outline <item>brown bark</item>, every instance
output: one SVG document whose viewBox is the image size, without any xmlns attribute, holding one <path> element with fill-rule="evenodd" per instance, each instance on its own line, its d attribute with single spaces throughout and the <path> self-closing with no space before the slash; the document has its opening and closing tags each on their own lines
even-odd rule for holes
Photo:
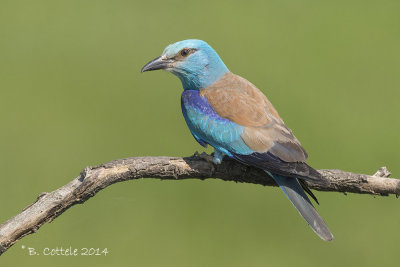
<svg viewBox="0 0 400 267">
<path fill-rule="evenodd" d="M 106 187 L 115 183 L 140 178 L 155 178 L 168 180 L 203 179 L 214 178 L 229 181 L 258 184 L 266 186 L 276 186 L 275 182 L 264 171 L 244 165 L 232 160 L 225 160 L 219 165 L 215 165 L 204 159 L 209 155 L 202 154 L 184 158 L 162 157 L 139 157 L 116 160 L 94 167 L 86 167 L 77 178 L 53 192 L 40 194 L 35 202 L 26 207 L 17 215 L 0 226 L 0 255 L 25 236 L 34 233 L 44 224 L 53 220 L 73 205 L 84 202 Z M 346 172 L 339 170 L 318 170 L 329 182 L 325 185 L 319 185 L 308 182 L 310 188 L 322 191 L 346 192 L 387 196 L 388 194 L 400 195 L 400 179 L 387 178 L 390 174 L 385 167 L 381 167 L 375 175 L 358 174 Z"/>
</svg>

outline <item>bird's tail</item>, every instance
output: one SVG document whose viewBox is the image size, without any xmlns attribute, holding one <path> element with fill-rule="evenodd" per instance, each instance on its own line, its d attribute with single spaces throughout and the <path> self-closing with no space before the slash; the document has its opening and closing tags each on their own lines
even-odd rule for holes
<svg viewBox="0 0 400 267">
<path fill-rule="evenodd" d="M 286 177 L 279 175 L 273 174 L 267 171 L 266 172 L 271 176 L 272 176 L 277 183 L 294 206 L 299 212 L 300 214 L 307 222 L 316 234 L 322 239 L 326 241 L 330 241 L 334 239 L 332 234 L 323 220 L 317 212 L 299 182 L 297 178 Z"/>
</svg>

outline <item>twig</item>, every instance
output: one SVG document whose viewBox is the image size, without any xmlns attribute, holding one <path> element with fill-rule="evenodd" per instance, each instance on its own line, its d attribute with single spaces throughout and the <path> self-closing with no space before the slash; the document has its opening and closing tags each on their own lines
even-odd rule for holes
<svg viewBox="0 0 400 267">
<path fill-rule="evenodd" d="M 154 178 L 170 180 L 199 179 L 215 178 L 230 181 L 258 184 L 266 186 L 276 186 L 275 182 L 264 171 L 244 165 L 232 160 L 224 160 L 221 164 L 216 166 L 204 159 L 204 153 L 200 158 L 197 154 L 191 157 L 184 158 L 162 157 L 139 157 L 116 160 L 94 167 L 86 167 L 79 176 L 66 185 L 50 193 L 41 193 L 35 202 L 26 207 L 17 215 L 0 226 L 0 255 L 6 251 L 19 240 L 25 236 L 34 233 L 44 224 L 53 220 L 73 205 L 84 202 L 101 190 L 112 184 L 123 181 L 142 178 Z M 308 183 L 311 188 L 322 191 L 330 191 L 369 194 L 386 196 L 390 194 L 400 195 L 400 179 L 387 178 L 390 174 L 385 167 L 381 167 L 375 175 L 356 174 L 337 170 L 318 170 L 329 182 L 325 185 L 320 185 Z"/>
</svg>

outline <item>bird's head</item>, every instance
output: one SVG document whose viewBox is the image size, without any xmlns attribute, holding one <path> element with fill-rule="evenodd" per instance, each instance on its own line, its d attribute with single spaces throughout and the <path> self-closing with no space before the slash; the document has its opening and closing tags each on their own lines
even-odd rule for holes
<svg viewBox="0 0 400 267">
<path fill-rule="evenodd" d="M 205 88 L 220 79 L 223 75 L 229 71 L 214 49 L 202 40 L 191 39 L 189 40 L 179 41 L 166 47 L 161 56 L 156 58 L 148 63 L 142 68 L 141 72 L 163 69 L 174 74 L 179 77 L 185 90 L 197 90 Z"/>
</svg>

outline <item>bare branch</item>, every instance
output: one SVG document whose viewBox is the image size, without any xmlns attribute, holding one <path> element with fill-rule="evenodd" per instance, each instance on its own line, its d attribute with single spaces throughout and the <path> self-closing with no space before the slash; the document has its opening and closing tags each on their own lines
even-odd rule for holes
<svg viewBox="0 0 400 267">
<path fill-rule="evenodd" d="M 258 184 L 266 186 L 276 186 L 275 182 L 265 172 L 255 168 L 243 165 L 233 160 L 224 160 L 222 164 L 216 166 L 204 159 L 208 156 L 202 153 L 201 158 L 197 155 L 185 158 L 161 157 L 140 157 L 117 160 L 94 167 L 86 167 L 79 176 L 66 185 L 50 193 L 41 193 L 35 202 L 26 207 L 17 215 L 0 226 L 0 255 L 25 236 L 34 233 L 44 224 L 53 220 L 73 205 L 84 202 L 93 196 L 99 191 L 112 184 L 128 180 L 143 178 L 155 178 L 168 180 L 201 179 L 214 178 L 229 181 Z M 325 186 L 308 183 L 311 188 L 322 191 L 330 191 L 369 194 L 386 196 L 390 194 L 400 195 L 400 179 L 387 178 L 391 173 L 383 166 L 373 176 L 346 172 L 339 170 L 318 170 L 329 182 Z"/>
</svg>

